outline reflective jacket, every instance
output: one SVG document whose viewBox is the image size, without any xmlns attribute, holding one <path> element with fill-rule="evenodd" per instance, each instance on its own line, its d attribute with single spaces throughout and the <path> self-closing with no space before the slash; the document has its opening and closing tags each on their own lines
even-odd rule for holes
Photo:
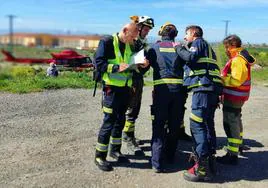
<svg viewBox="0 0 268 188">
<path fill-rule="evenodd" d="M 216 56 L 213 50 L 209 44 L 202 38 L 198 38 L 193 41 L 188 51 L 186 48 L 181 47 L 177 47 L 177 52 L 182 59 L 186 61 L 186 65 L 184 67 L 184 82 L 183 84 L 187 87 L 189 91 L 213 91 L 217 93 L 217 94 L 221 94 L 222 90 L 222 83 L 220 75 L 220 70 L 216 60 Z"/>
<path fill-rule="evenodd" d="M 154 87 L 165 85 L 171 91 L 177 91 L 182 87 L 183 79 L 182 81 L 183 75 L 183 66 L 185 63 L 177 54 L 175 50 L 175 47 L 176 43 L 175 43 L 171 40 L 164 40 L 155 44 L 148 50 L 148 54 L 147 58 L 149 61 L 153 69 L 153 81 Z"/>
<path fill-rule="evenodd" d="M 125 62 L 123 63 L 129 64 L 130 62 L 130 58 L 132 54 L 129 44 L 126 44 L 124 53 L 124 57 L 123 58 L 119 48 L 119 40 L 117 35 L 115 33 L 113 36 L 113 45 L 114 49 L 115 57 L 114 59 L 108 59 L 108 64 L 107 71 L 103 73 L 103 74 L 102 78 L 106 85 L 109 85 L 121 87 L 127 86 L 131 87 L 132 85 L 132 73 L 128 72 L 114 72 L 114 68 L 113 70 L 114 65 L 117 65 L 117 68 L 121 63 Z"/>
<path fill-rule="evenodd" d="M 224 100 L 232 101 L 232 102 L 236 103 L 243 102 L 248 100 L 250 94 L 251 82 L 251 66 L 255 61 L 255 59 L 249 54 L 247 50 L 240 48 L 236 48 L 231 51 L 231 58 L 226 64 L 223 70 L 222 71 L 222 79 L 224 83 L 224 91 L 223 89 Z"/>
</svg>

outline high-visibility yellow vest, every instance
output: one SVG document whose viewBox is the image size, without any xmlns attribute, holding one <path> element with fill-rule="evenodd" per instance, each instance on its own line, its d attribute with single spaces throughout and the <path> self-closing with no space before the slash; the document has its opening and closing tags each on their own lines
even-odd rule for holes
<svg viewBox="0 0 268 188">
<path fill-rule="evenodd" d="M 129 64 L 131 58 L 132 52 L 129 44 L 126 44 L 125 50 L 124 52 L 124 56 L 123 58 L 119 48 L 119 40 L 117 35 L 115 33 L 113 36 L 113 44 L 115 56 L 115 59 L 108 59 L 108 65 L 107 72 L 104 73 L 102 78 L 108 86 L 109 85 L 120 87 L 128 86 L 131 87 L 132 85 L 132 73 L 130 72 L 120 72 L 112 73 L 113 67 L 115 65 L 120 65 L 120 63 L 124 63 Z"/>
</svg>

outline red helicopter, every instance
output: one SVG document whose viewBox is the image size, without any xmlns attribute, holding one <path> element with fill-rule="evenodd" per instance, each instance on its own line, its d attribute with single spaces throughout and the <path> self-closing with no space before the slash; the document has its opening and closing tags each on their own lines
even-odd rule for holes
<svg viewBox="0 0 268 188">
<path fill-rule="evenodd" d="M 54 63 L 57 65 L 61 65 L 65 67 L 71 68 L 75 70 L 83 70 L 84 68 L 88 68 L 93 67 L 92 61 L 90 58 L 90 57 L 79 54 L 76 51 L 72 50 L 64 50 L 59 53 L 51 53 L 52 59 L 29 58 L 18 58 L 14 57 L 11 53 L 2 49 L 2 53 L 3 53 L 5 57 L 4 61 L 19 63 L 28 64 L 39 64 Z"/>
</svg>

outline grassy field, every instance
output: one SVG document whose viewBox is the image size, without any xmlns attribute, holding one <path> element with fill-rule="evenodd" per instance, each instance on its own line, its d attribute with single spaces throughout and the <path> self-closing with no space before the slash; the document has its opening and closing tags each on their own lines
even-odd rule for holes
<svg viewBox="0 0 268 188">
<path fill-rule="evenodd" d="M 42 91 L 46 89 L 76 88 L 84 88 L 88 89 L 94 87 L 94 82 L 92 79 L 92 73 L 89 69 L 83 72 L 73 72 L 60 70 L 60 74 L 57 78 L 47 77 L 46 74 L 46 69 L 49 65 L 35 65 L 31 66 L 27 65 L 12 65 L 12 63 L 6 62 L 0 62 L 0 91 L 3 91 L 17 93 L 22 93 L 35 92 Z M 254 56 L 257 60 L 257 63 L 265 68 L 257 71 L 252 70 L 252 77 L 253 83 L 258 84 L 268 84 L 268 48 L 254 48 L 252 47 L 248 49 Z M 35 48 L 15 47 L 14 50 L 14 55 L 17 57 L 31 57 L 46 58 L 50 58 L 50 52 L 58 52 L 63 49 L 53 49 Z M 223 67 L 227 59 L 222 44 L 214 47 L 216 53 L 219 61 L 220 67 Z M 92 56 L 93 52 L 86 51 L 82 50 L 78 50 L 79 53 L 86 55 Z M 151 85 L 150 79 L 146 79 L 146 85 Z M 151 77 L 152 71 L 149 71 L 151 72 L 145 76 Z M 4 56 L 0 55 L 0 60 Z"/>
<path fill-rule="evenodd" d="M 46 89 L 50 89 L 73 88 L 93 88 L 94 82 L 92 79 L 92 72 L 89 71 L 79 72 L 64 71 L 60 72 L 59 76 L 55 78 L 56 77 L 50 77 L 46 76 L 46 68 L 38 66 L 9 65 L 5 65 L 5 63 L 0 63 L 0 91 L 4 91 L 16 93 L 24 93 L 42 91 Z"/>
</svg>

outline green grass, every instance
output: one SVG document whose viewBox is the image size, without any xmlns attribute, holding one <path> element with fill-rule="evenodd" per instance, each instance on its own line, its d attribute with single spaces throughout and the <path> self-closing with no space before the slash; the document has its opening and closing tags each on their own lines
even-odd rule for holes
<svg viewBox="0 0 268 188">
<path fill-rule="evenodd" d="M 85 89 L 93 88 L 95 82 L 92 80 L 92 76 L 91 72 L 60 72 L 60 75 L 57 77 L 47 77 L 45 69 L 41 69 L 36 70 L 32 67 L 28 66 L 11 66 L 0 69 L 0 91 L 5 91 L 15 93 L 22 93 L 37 92 L 42 91 L 46 89 L 51 89 L 74 88 L 87 88 Z"/>
<path fill-rule="evenodd" d="M 259 84 L 259 83 L 267 85 L 268 83 L 268 67 L 264 68 L 260 70 L 256 71 L 252 71 L 252 77 L 253 83 Z"/>
<path fill-rule="evenodd" d="M 60 71 L 60 75 L 56 78 L 46 76 L 46 69 L 49 65 L 35 65 L 31 66 L 27 65 L 13 65 L 10 63 L 4 62 L 0 64 L 0 91 L 3 91 L 15 93 L 22 93 L 37 92 L 49 89 L 74 88 L 83 88 L 88 89 L 94 87 L 94 82 L 92 79 L 92 72 L 78 72 Z M 252 77 L 253 83 L 261 83 L 268 84 L 268 48 L 258 48 L 250 47 L 248 49 L 252 55 L 256 58 L 258 64 L 264 67 L 262 70 L 252 71 Z M 16 46 L 14 50 L 15 55 L 19 57 L 31 57 L 46 58 L 50 58 L 50 52 L 58 52 L 63 49 L 29 48 L 20 46 Z M 222 44 L 213 47 L 218 58 L 219 64 L 221 68 L 226 64 L 227 58 Z M 92 55 L 92 52 L 86 51 L 78 50 L 78 52 L 87 55 Z M 145 86 L 152 86 L 152 81 L 149 81 L 149 79 L 145 79 Z M 149 70 L 145 77 L 151 77 L 152 72 Z M 0 58 L 4 58 L 1 56 L 0 54 Z"/>
</svg>

